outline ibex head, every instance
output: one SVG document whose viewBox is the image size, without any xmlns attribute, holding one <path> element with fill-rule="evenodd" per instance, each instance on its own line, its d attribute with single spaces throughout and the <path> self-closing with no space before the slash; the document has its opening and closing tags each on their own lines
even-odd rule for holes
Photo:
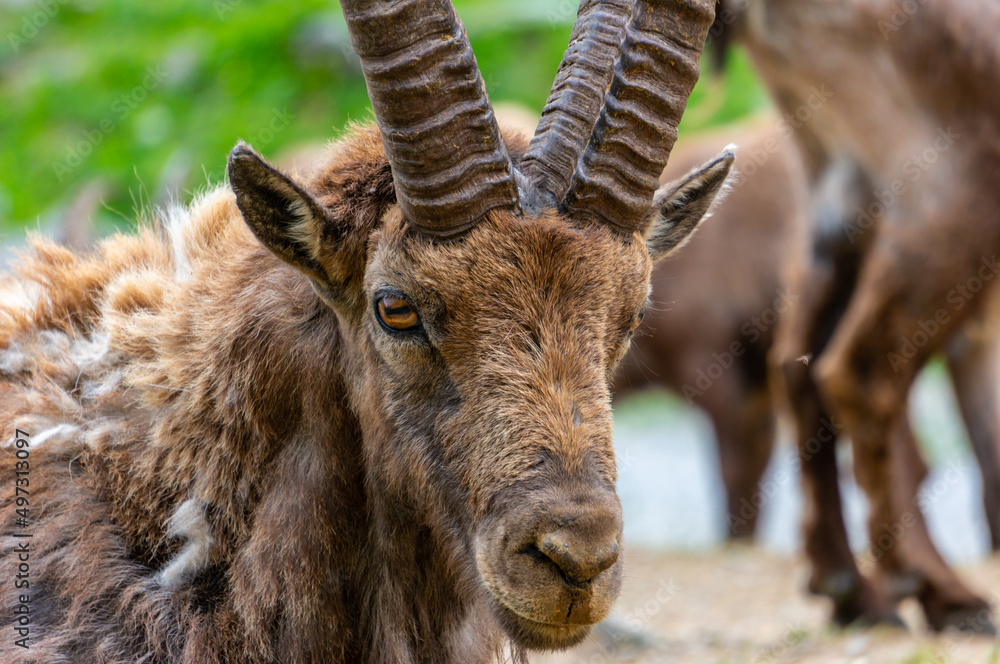
<svg viewBox="0 0 1000 664">
<path fill-rule="evenodd" d="M 530 146 L 507 145 L 500 132 L 465 32 L 448 0 L 342 0 L 353 46 L 360 56 L 391 176 L 330 174 L 364 147 L 359 137 L 333 150 L 330 169 L 305 186 L 279 173 L 242 144 L 230 156 L 229 176 L 246 223 L 266 247 L 306 275 L 341 323 L 351 402 L 361 424 L 373 503 L 382 510 L 386 538 L 409 527 L 425 530 L 457 580 L 485 599 L 514 642 L 529 648 L 562 648 L 578 641 L 609 612 L 620 588 L 622 517 L 617 497 L 608 380 L 644 313 L 651 263 L 684 242 L 707 212 L 734 162 L 728 151 L 676 185 L 656 190 L 697 72 L 697 63 L 713 14 L 714 0 L 585 0 L 545 111 Z M 344 198 L 346 181 L 373 201 L 377 216 Z"/>
</svg>

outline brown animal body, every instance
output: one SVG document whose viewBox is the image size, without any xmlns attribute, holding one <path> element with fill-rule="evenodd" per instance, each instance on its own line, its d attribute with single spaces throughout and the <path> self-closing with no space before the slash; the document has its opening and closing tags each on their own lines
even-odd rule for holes
<svg viewBox="0 0 1000 664">
<path fill-rule="evenodd" d="M 771 457 L 776 435 L 775 419 L 783 400 L 769 379 L 767 366 L 778 322 L 800 301 L 797 293 L 789 289 L 787 267 L 797 265 L 808 248 L 806 179 L 789 125 L 770 115 L 749 124 L 678 142 L 661 179 L 667 183 L 718 152 L 730 140 L 740 144 L 746 166 L 731 182 L 727 196 L 713 207 L 712 222 L 700 230 L 683 251 L 656 266 L 652 276 L 651 307 L 614 382 L 615 399 L 650 386 L 667 388 L 707 412 L 715 428 L 727 508 L 729 537 L 753 537 L 765 491 L 760 482 Z M 992 550 L 1000 550 L 1000 435 L 997 418 L 999 377 L 996 353 L 1000 335 L 1000 314 L 994 308 L 961 327 L 943 349 L 959 408 L 982 474 L 983 497 Z M 927 472 L 921 461 L 914 469 L 921 480 Z M 829 501 L 816 507 L 836 509 Z"/>
<path fill-rule="evenodd" d="M 902 21 L 897 4 L 886 0 L 751 0 L 740 15 L 732 14 L 742 39 L 783 112 L 793 119 L 811 183 L 811 245 L 791 280 L 803 300 L 778 334 L 774 356 L 794 413 L 801 447 L 831 424 L 851 434 L 857 478 L 870 499 L 869 533 L 878 567 L 874 582 L 861 576 L 849 549 L 839 509 L 833 439 L 803 453 L 807 499 L 806 547 L 814 568 L 810 587 L 835 598 L 837 620 L 891 620 L 896 600 L 915 594 L 933 629 L 951 625 L 989 632 L 988 605 L 949 569 L 931 543 L 916 496 L 920 467 L 905 418 L 906 396 L 919 369 L 966 323 L 989 317 L 989 300 L 995 288 L 993 261 L 1000 244 L 1000 188 L 1000 42 L 1000 6 L 990 2 L 923 3 Z"/>
<path fill-rule="evenodd" d="M 768 378 L 767 357 L 772 345 L 776 319 L 795 304 L 795 295 L 783 289 L 782 267 L 801 245 L 805 207 L 805 183 L 791 137 L 775 131 L 775 119 L 769 116 L 752 124 L 678 142 L 662 181 L 671 180 L 715 153 L 729 141 L 739 144 L 746 161 L 726 196 L 714 209 L 711 223 L 706 224 L 681 252 L 658 265 L 652 275 L 651 306 L 615 381 L 615 399 L 652 385 L 667 388 L 707 413 L 714 427 L 726 497 L 728 536 L 747 539 L 753 536 L 759 514 L 760 482 L 770 460 L 776 434 L 774 400 Z"/>
<path fill-rule="evenodd" d="M 642 316 L 652 261 L 670 253 L 698 226 L 727 177 L 734 156 L 726 152 L 680 182 L 657 190 L 713 13 L 713 2 L 584 2 L 548 106 L 531 144 L 501 137 L 465 34 L 449 3 L 437 0 L 380 2 L 342 2 L 380 127 L 355 128 L 306 182 L 279 172 L 241 143 L 229 156 L 229 188 L 214 189 L 188 208 L 161 215 L 135 235 L 114 237 L 81 255 L 40 240 L 4 282 L 0 315 L 0 424 L 22 463 L 28 506 L 7 490 L 0 499 L 0 575 L 13 580 L 23 565 L 24 589 L 5 584 L 4 604 L 27 613 L 5 612 L 4 631 L 23 628 L 26 648 L 4 641 L 2 662 L 486 662 L 509 643 L 514 651 L 574 645 L 609 611 L 621 586 L 621 510 L 614 488 L 609 379 Z"/>
</svg>

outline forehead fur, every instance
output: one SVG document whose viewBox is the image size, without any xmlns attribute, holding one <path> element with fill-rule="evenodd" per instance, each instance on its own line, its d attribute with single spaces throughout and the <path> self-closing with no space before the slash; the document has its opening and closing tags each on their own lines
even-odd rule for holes
<svg viewBox="0 0 1000 664">
<path fill-rule="evenodd" d="M 457 305 L 470 295 L 476 301 L 488 301 L 493 307 L 554 304 L 583 298 L 592 302 L 595 308 L 621 307 L 632 308 L 640 306 L 646 295 L 646 283 L 650 267 L 643 243 L 640 238 L 625 238 L 602 226 L 588 224 L 580 226 L 554 212 L 532 219 L 517 218 L 506 214 L 491 214 L 460 240 L 447 242 L 430 239 L 409 229 L 395 209 L 373 240 L 373 277 L 401 280 L 400 286 L 410 284 L 417 289 L 438 292 L 440 297 Z M 515 311 L 501 309 L 496 311 L 497 316 L 510 315 Z"/>
<path fill-rule="evenodd" d="M 577 298 L 577 311 L 609 311 L 621 309 L 631 313 L 641 305 L 648 293 L 649 259 L 643 241 L 637 235 L 625 237 L 601 225 L 580 223 L 551 210 L 536 218 L 520 218 L 504 213 L 491 213 L 463 237 L 449 241 L 428 238 L 409 227 L 396 206 L 391 173 L 376 125 L 354 126 L 342 140 L 332 145 L 324 164 L 316 172 L 308 186 L 337 219 L 347 220 L 361 232 L 337 239 L 341 243 L 366 238 L 357 252 L 367 264 L 365 290 L 391 284 L 413 298 L 434 298 L 435 302 L 417 303 L 447 308 L 449 317 L 472 311 L 491 319 L 536 317 L 569 298 Z M 504 128 L 504 137 L 513 162 L 518 164 L 526 149 L 529 140 L 521 127 Z"/>
</svg>

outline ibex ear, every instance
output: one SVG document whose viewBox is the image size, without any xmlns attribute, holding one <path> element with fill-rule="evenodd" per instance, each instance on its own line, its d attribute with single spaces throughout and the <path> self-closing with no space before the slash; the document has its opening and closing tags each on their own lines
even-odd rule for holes
<svg viewBox="0 0 1000 664">
<path fill-rule="evenodd" d="M 327 281 L 323 267 L 317 259 L 325 229 L 331 223 L 324 208 L 307 192 L 289 178 L 268 164 L 247 145 L 241 142 L 230 153 L 227 170 L 230 184 L 236 195 L 236 202 L 246 223 L 261 243 L 280 258 L 322 284 Z"/>
<path fill-rule="evenodd" d="M 653 262 L 660 260 L 685 244 L 702 221 L 708 217 L 713 205 L 722 199 L 726 183 L 735 159 L 734 146 L 728 146 L 719 156 L 683 177 L 659 188 L 655 195 L 653 204 L 646 222 L 645 240 L 648 252 Z"/>
</svg>

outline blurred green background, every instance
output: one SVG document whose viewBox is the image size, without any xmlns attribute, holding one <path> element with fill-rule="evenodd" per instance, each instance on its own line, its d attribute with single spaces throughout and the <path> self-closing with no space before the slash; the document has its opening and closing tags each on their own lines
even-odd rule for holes
<svg viewBox="0 0 1000 664">
<path fill-rule="evenodd" d="M 0 241 L 16 241 L 24 228 L 51 230 L 75 199 L 91 198 L 88 213 L 99 231 L 130 227 L 139 208 L 167 202 L 171 196 L 183 202 L 207 184 L 222 181 L 227 153 L 240 137 L 271 158 L 334 137 L 347 121 L 371 118 L 361 72 L 351 50 L 338 5 L 318 0 L 174 0 L 165 4 L 117 0 L 0 0 Z M 455 4 L 466 25 L 493 102 L 521 103 L 536 114 L 541 110 L 570 33 L 577 6 L 577 0 L 455 0 Z M 736 119 L 768 105 L 766 98 L 742 54 L 732 52 L 725 80 L 712 76 L 707 61 L 681 128 L 682 136 Z"/>
</svg>

